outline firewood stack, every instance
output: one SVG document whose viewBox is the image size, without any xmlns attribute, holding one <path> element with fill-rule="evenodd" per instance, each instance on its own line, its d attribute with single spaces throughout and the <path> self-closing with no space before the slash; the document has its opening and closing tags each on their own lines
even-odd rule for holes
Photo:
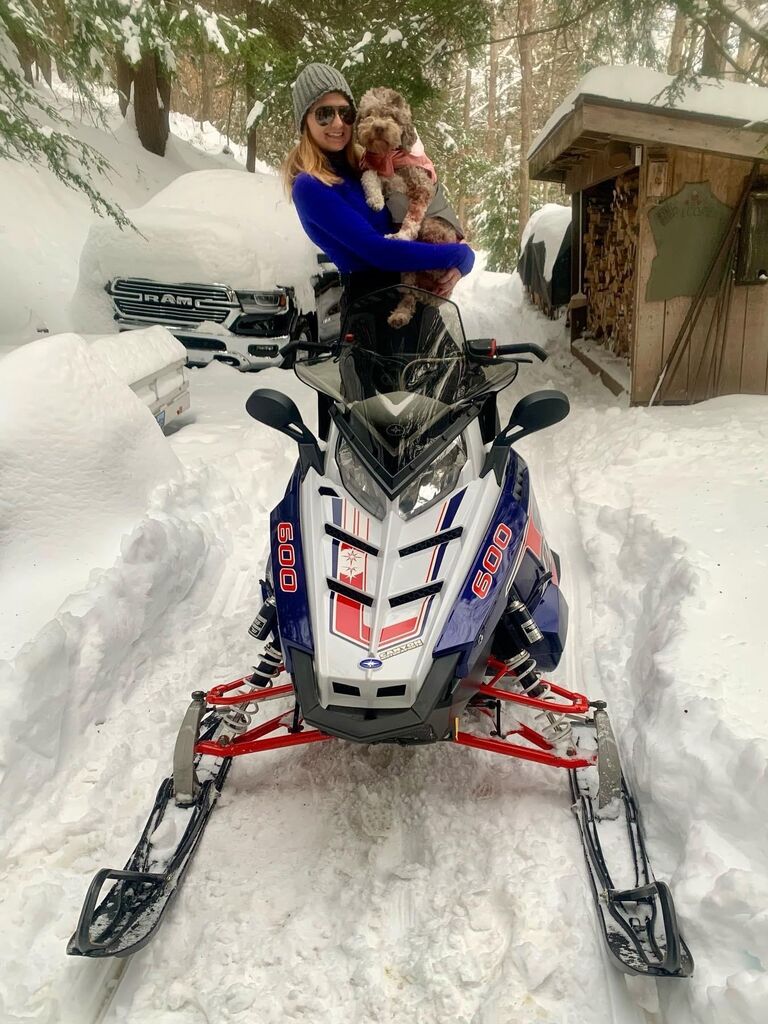
<svg viewBox="0 0 768 1024">
<path fill-rule="evenodd" d="M 609 200 L 599 197 L 588 199 L 584 244 L 585 262 L 584 285 L 587 302 L 587 329 L 592 337 L 603 340 L 608 349 L 619 356 L 629 357 L 634 300 L 634 277 L 638 235 L 638 177 L 636 172 L 617 176 L 612 195 Z"/>
</svg>

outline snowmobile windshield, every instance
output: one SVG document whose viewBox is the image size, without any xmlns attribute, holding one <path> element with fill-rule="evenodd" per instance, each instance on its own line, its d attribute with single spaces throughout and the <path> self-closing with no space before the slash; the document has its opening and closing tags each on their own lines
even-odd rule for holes
<svg viewBox="0 0 768 1024">
<path fill-rule="evenodd" d="M 344 411 L 336 419 L 341 435 L 362 455 L 390 496 L 396 494 L 423 465 L 451 443 L 480 408 L 484 396 L 508 386 L 517 374 L 517 364 L 480 365 L 468 357 L 460 314 L 454 303 L 403 285 L 374 292 L 351 304 L 343 325 L 340 346 L 335 356 L 296 363 L 296 373 L 302 381 L 333 399 Z M 388 321 L 396 309 L 411 317 L 405 326 L 394 328 Z"/>
</svg>

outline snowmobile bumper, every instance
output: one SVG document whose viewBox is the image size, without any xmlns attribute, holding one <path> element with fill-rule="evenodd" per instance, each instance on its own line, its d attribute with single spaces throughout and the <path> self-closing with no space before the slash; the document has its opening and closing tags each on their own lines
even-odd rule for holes
<svg viewBox="0 0 768 1024">
<path fill-rule="evenodd" d="M 450 735 L 457 667 L 460 655 L 452 654 L 435 659 L 414 705 L 404 709 L 363 709 L 334 706 L 322 707 L 319 701 L 319 693 L 312 656 L 294 647 L 291 651 L 292 676 L 305 722 L 330 735 L 358 743 L 384 742 L 427 743 L 446 738 Z"/>
</svg>

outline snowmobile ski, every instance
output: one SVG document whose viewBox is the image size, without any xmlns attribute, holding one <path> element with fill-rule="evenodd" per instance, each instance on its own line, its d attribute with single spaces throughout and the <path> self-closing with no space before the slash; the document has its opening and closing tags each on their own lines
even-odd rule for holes
<svg viewBox="0 0 768 1024">
<path fill-rule="evenodd" d="M 694 972 L 693 958 L 680 933 L 671 892 L 667 884 L 654 878 L 646 849 L 636 803 L 621 769 L 616 743 L 606 711 L 598 706 L 592 721 L 583 724 L 595 730 L 598 748 L 598 780 L 597 795 L 590 791 L 588 770 L 569 770 L 573 809 L 578 822 L 598 918 L 609 955 L 614 963 L 625 973 L 657 977 L 686 978 Z"/>
<path fill-rule="evenodd" d="M 228 774 L 232 758 L 224 757 L 214 762 L 202 783 L 196 783 L 194 800 L 181 803 L 176 799 L 173 776 L 166 778 L 159 787 L 152 810 L 138 843 L 122 871 L 107 868 L 97 872 L 89 886 L 77 926 L 67 948 L 68 954 L 92 957 L 126 957 L 141 949 L 153 936 L 182 881 Z M 183 835 L 168 858 L 156 858 L 153 848 L 153 837 L 170 810 L 170 813 L 188 816 Z M 204 737 L 212 736 L 219 722 L 218 716 L 211 715 L 205 724 Z M 115 883 L 102 900 L 97 903 L 104 885 L 110 881 Z"/>
</svg>

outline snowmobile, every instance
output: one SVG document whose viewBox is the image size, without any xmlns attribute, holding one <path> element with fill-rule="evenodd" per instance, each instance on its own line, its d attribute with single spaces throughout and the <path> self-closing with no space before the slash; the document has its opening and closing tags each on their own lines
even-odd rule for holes
<svg viewBox="0 0 768 1024">
<path fill-rule="evenodd" d="M 249 631 L 260 646 L 253 673 L 193 695 L 177 737 L 171 775 L 162 782 L 146 826 L 123 871 L 103 869 L 92 880 L 68 953 L 92 957 L 128 956 L 150 940 L 181 883 L 236 756 L 315 743 L 450 743 L 568 771 L 572 805 L 579 828 L 600 927 L 611 959 L 627 973 L 682 979 L 693 972 L 693 959 L 680 933 L 669 887 L 653 877 L 634 796 L 625 777 L 605 704 L 544 679 L 562 659 L 569 612 L 560 586 L 561 562 L 545 539 L 527 465 L 514 447 L 523 437 L 561 421 L 570 411 L 565 394 L 541 390 L 519 400 L 506 427 L 500 428 L 496 396 L 515 379 L 520 364 L 547 356 L 534 344 L 497 344 L 494 339 L 466 340 L 458 308 L 452 302 L 402 286 L 376 291 L 349 306 L 339 340 L 330 345 L 300 341 L 309 357 L 294 364 L 297 376 L 318 394 L 318 438 L 308 429 L 292 399 L 273 389 L 256 389 L 245 405 L 250 416 L 295 440 L 299 457 L 283 498 L 271 514 L 271 555 L 262 585 L 263 604 Z M 415 311 L 408 328 L 394 331 L 386 321 L 406 293 Z M 283 711 L 261 721 L 262 704 L 282 699 Z M 169 852 L 168 818 L 182 837 Z"/>
</svg>

